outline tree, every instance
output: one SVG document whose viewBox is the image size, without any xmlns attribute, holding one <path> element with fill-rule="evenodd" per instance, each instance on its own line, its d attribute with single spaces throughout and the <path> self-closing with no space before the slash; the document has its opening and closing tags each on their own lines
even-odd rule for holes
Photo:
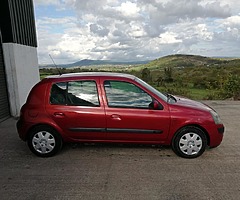
<svg viewBox="0 0 240 200">
<path fill-rule="evenodd" d="M 163 79 L 167 82 L 173 82 L 173 71 L 172 67 L 165 67 L 164 72 L 165 78 Z"/>
<path fill-rule="evenodd" d="M 227 98 L 232 97 L 235 99 L 233 100 L 238 100 L 240 97 L 240 76 L 236 75 L 230 74 L 227 79 L 223 86 L 224 94 L 225 92 Z"/>
<path fill-rule="evenodd" d="M 141 73 L 141 77 L 144 81 L 150 83 L 148 82 L 152 82 L 152 79 L 150 70 L 148 68 L 144 68 Z"/>
<path fill-rule="evenodd" d="M 158 77 L 157 81 L 156 79 L 157 83 L 158 88 L 161 84 L 162 87 L 163 83 L 163 78 L 162 77 Z"/>
</svg>

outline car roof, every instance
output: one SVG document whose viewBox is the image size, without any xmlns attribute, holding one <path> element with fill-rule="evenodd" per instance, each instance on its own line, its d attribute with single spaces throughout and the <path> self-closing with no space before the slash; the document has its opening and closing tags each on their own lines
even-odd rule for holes
<svg viewBox="0 0 240 200">
<path fill-rule="evenodd" d="M 59 79 L 57 80 L 63 79 L 74 78 L 91 77 L 104 77 L 108 78 L 113 77 L 119 77 L 124 78 L 135 79 L 136 77 L 132 75 L 123 73 L 106 72 L 82 72 L 80 73 L 70 73 L 59 75 L 54 75 L 48 76 L 45 78 L 43 79 L 49 79 L 47 80 L 54 79 Z"/>
</svg>

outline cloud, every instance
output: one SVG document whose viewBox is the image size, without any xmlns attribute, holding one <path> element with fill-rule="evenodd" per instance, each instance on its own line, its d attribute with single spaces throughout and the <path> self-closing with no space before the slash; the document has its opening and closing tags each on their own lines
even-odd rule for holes
<svg viewBox="0 0 240 200">
<path fill-rule="evenodd" d="M 233 16 L 229 17 L 224 20 L 222 20 L 222 22 L 224 25 L 225 26 L 229 27 L 240 28 L 240 17 L 238 14 L 237 16 Z"/>
<path fill-rule="evenodd" d="M 52 16 L 37 15 L 37 25 L 39 46 L 38 50 L 40 63 L 47 62 L 46 56 L 50 51 L 56 58 L 59 63 L 73 62 L 82 59 L 101 59 L 124 60 L 154 59 L 168 54 L 179 53 L 199 54 L 203 55 L 212 56 L 218 55 L 223 56 L 231 54 L 234 56 L 238 54 L 239 48 L 240 11 L 235 6 L 240 5 L 239 1 L 233 0 L 203 0 L 199 1 L 193 0 L 97 0 L 99 1 L 91 0 L 35 0 L 35 6 L 54 6 L 55 12 L 60 14 L 56 17 Z M 224 45 L 231 49 L 226 50 L 220 45 L 225 41 Z M 71 12 L 71 16 L 66 16 L 66 9 Z"/>
<path fill-rule="evenodd" d="M 126 1 L 128 2 L 121 3 L 121 6 L 116 8 L 116 10 L 117 10 L 124 16 L 129 17 L 133 16 L 137 16 L 140 10 L 140 9 L 137 5 L 137 4 L 132 2 Z"/>
<path fill-rule="evenodd" d="M 90 24 L 90 31 L 98 35 L 104 37 L 102 36 L 107 36 L 109 32 L 108 28 L 106 28 L 100 25 L 96 24 Z"/>
<path fill-rule="evenodd" d="M 58 0 L 33 0 L 33 1 L 36 6 L 39 5 L 60 5 L 60 1 Z"/>
</svg>

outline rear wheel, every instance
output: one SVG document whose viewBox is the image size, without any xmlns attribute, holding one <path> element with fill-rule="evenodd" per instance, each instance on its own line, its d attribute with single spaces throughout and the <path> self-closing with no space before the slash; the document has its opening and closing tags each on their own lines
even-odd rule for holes
<svg viewBox="0 0 240 200">
<path fill-rule="evenodd" d="M 38 156 L 43 157 L 49 157 L 54 155 L 61 149 L 62 145 L 62 139 L 60 135 L 52 128 L 48 126 L 42 125 L 40 126 L 38 126 L 31 130 L 28 141 L 28 145 L 31 151 Z"/>
<path fill-rule="evenodd" d="M 174 138 L 172 144 L 173 151 L 178 155 L 185 158 L 195 158 L 201 155 L 202 155 L 206 148 L 207 144 L 207 139 L 205 133 L 200 129 L 196 127 L 190 126 L 189 127 L 185 127 L 178 132 Z"/>
</svg>

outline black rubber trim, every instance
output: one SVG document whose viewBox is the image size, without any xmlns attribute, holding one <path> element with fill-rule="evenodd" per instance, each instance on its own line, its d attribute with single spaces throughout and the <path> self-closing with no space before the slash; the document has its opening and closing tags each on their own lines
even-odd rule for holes
<svg viewBox="0 0 240 200">
<path fill-rule="evenodd" d="M 77 132 L 103 132 L 120 133 L 128 133 L 145 134 L 161 134 L 164 132 L 161 130 L 155 130 L 139 129 L 126 129 L 110 128 L 107 129 L 103 128 L 69 128 L 70 131 Z"/>
<path fill-rule="evenodd" d="M 161 134 L 164 132 L 161 130 L 154 130 L 138 129 L 119 129 L 113 128 L 109 128 L 108 127 L 107 132 L 118 133 L 133 133 L 140 134 L 138 133 L 143 134 Z"/>
<path fill-rule="evenodd" d="M 104 128 L 69 128 L 70 131 L 77 132 L 104 132 L 107 130 Z"/>
</svg>

